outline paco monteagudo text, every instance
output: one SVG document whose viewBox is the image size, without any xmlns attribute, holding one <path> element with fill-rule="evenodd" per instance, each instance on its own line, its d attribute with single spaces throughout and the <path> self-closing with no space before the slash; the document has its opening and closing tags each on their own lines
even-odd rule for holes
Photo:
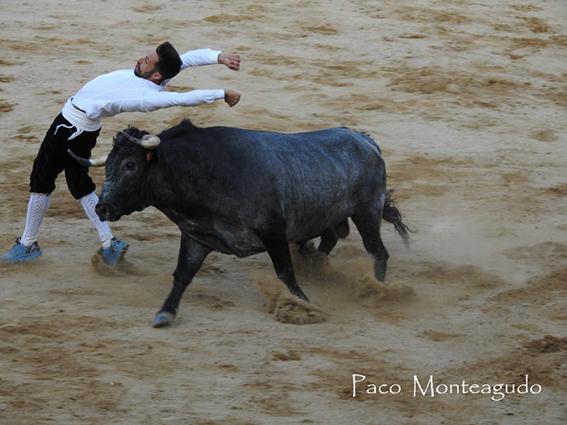
<svg viewBox="0 0 567 425">
<path fill-rule="evenodd" d="M 421 378 L 414 374 L 411 384 L 412 394 L 414 398 L 421 397 L 428 397 L 432 398 L 440 396 L 455 395 L 471 395 L 480 394 L 488 396 L 494 401 L 498 401 L 503 400 L 509 394 L 534 395 L 541 393 L 543 387 L 538 384 L 530 384 L 528 375 L 524 375 L 524 382 L 520 383 L 470 383 L 465 380 L 457 383 L 438 383 L 432 374 L 427 378 Z M 370 383 L 365 375 L 354 373 L 352 376 L 352 398 L 363 395 L 382 396 L 395 395 L 404 392 L 403 385 L 398 383 Z"/>
</svg>

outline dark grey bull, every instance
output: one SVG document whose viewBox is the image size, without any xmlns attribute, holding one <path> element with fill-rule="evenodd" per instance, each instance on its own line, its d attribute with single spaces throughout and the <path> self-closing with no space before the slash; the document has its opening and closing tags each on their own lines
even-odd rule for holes
<svg viewBox="0 0 567 425">
<path fill-rule="evenodd" d="M 122 216 L 153 205 L 178 225 L 182 234 L 177 267 L 174 273 L 173 287 L 153 323 L 157 327 L 168 325 L 174 320 L 182 295 L 211 250 L 243 257 L 267 251 L 279 278 L 295 296 L 308 300 L 296 281 L 288 243 L 301 243 L 321 235 L 327 252 L 333 247 L 350 217 L 360 232 L 366 250 L 374 259 L 374 272 L 378 281 L 384 281 L 388 256 L 380 235 L 381 217 L 393 223 L 402 237 L 407 241 L 407 228 L 387 195 L 385 164 L 378 146 L 368 135 L 345 128 L 335 128 L 303 133 L 287 134 L 222 127 L 200 128 L 186 121 L 156 136 L 132 127 L 118 133 L 106 163 L 105 183 L 96 210 L 102 220 L 116 221 Z M 85 165 L 101 165 L 95 161 L 83 160 Z"/>
</svg>

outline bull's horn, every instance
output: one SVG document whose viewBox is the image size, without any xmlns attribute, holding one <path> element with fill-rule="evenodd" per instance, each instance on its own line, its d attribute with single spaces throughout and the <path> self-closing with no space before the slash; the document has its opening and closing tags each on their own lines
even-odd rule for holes
<svg viewBox="0 0 567 425">
<path fill-rule="evenodd" d="M 155 135 L 149 134 L 151 135 L 144 135 L 142 138 L 140 143 L 144 148 L 149 150 L 154 149 L 161 143 L 161 141 L 159 137 Z"/>
<path fill-rule="evenodd" d="M 136 143 L 149 150 L 154 149 L 159 145 L 161 141 L 158 136 L 150 134 L 145 135 L 140 139 L 132 136 L 124 131 L 120 130 L 119 132 L 123 134 L 129 140 Z"/>
<path fill-rule="evenodd" d="M 106 162 L 107 156 L 106 156 L 99 159 L 90 160 L 92 159 L 87 159 L 77 155 L 69 149 L 67 151 L 70 156 L 77 162 L 81 165 L 88 168 L 89 167 L 100 167 L 104 166 Z"/>
</svg>

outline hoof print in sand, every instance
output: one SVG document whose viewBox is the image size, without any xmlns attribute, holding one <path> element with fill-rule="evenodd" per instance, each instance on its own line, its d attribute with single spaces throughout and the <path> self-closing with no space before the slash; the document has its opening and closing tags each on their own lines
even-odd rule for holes
<svg viewBox="0 0 567 425">
<path fill-rule="evenodd" d="M 400 302 L 416 295 L 412 287 L 402 286 L 388 287 L 378 283 L 372 276 L 367 276 L 358 280 L 352 281 L 351 285 L 355 298 L 359 300 L 364 306 L 375 307 L 386 302 Z"/>
<path fill-rule="evenodd" d="M 281 293 L 278 297 L 274 304 L 273 311 L 270 311 L 278 322 L 294 324 L 311 324 L 324 322 L 327 320 L 327 316 L 319 307 L 300 299 L 290 294 Z"/>
</svg>

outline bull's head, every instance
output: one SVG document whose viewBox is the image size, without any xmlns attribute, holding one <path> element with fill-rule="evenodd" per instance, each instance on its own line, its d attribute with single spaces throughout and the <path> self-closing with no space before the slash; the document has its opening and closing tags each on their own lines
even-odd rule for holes
<svg viewBox="0 0 567 425">
<path fill-rule="evenodd" d="M 147 199 L 145 199 L 148 175 L 149 170 L 151 166 L 153 150 L 159 145 L 160 141 L 159 137 L 133 127 L 118 132 L 113 141 L 113 148 L 106 158 L 98 160 L 84 159 L 69 151 L 70 155 L 78 162 L 85 166 L 101 166 L 106 165 L 105 172 L 105 179 L 99 202 L 96 207 L 96 211 L 101 220 L 116 221 L 122 216 L 129 214 L 135 211 L 139 211 L 148 206 Z"/>
</svg>

